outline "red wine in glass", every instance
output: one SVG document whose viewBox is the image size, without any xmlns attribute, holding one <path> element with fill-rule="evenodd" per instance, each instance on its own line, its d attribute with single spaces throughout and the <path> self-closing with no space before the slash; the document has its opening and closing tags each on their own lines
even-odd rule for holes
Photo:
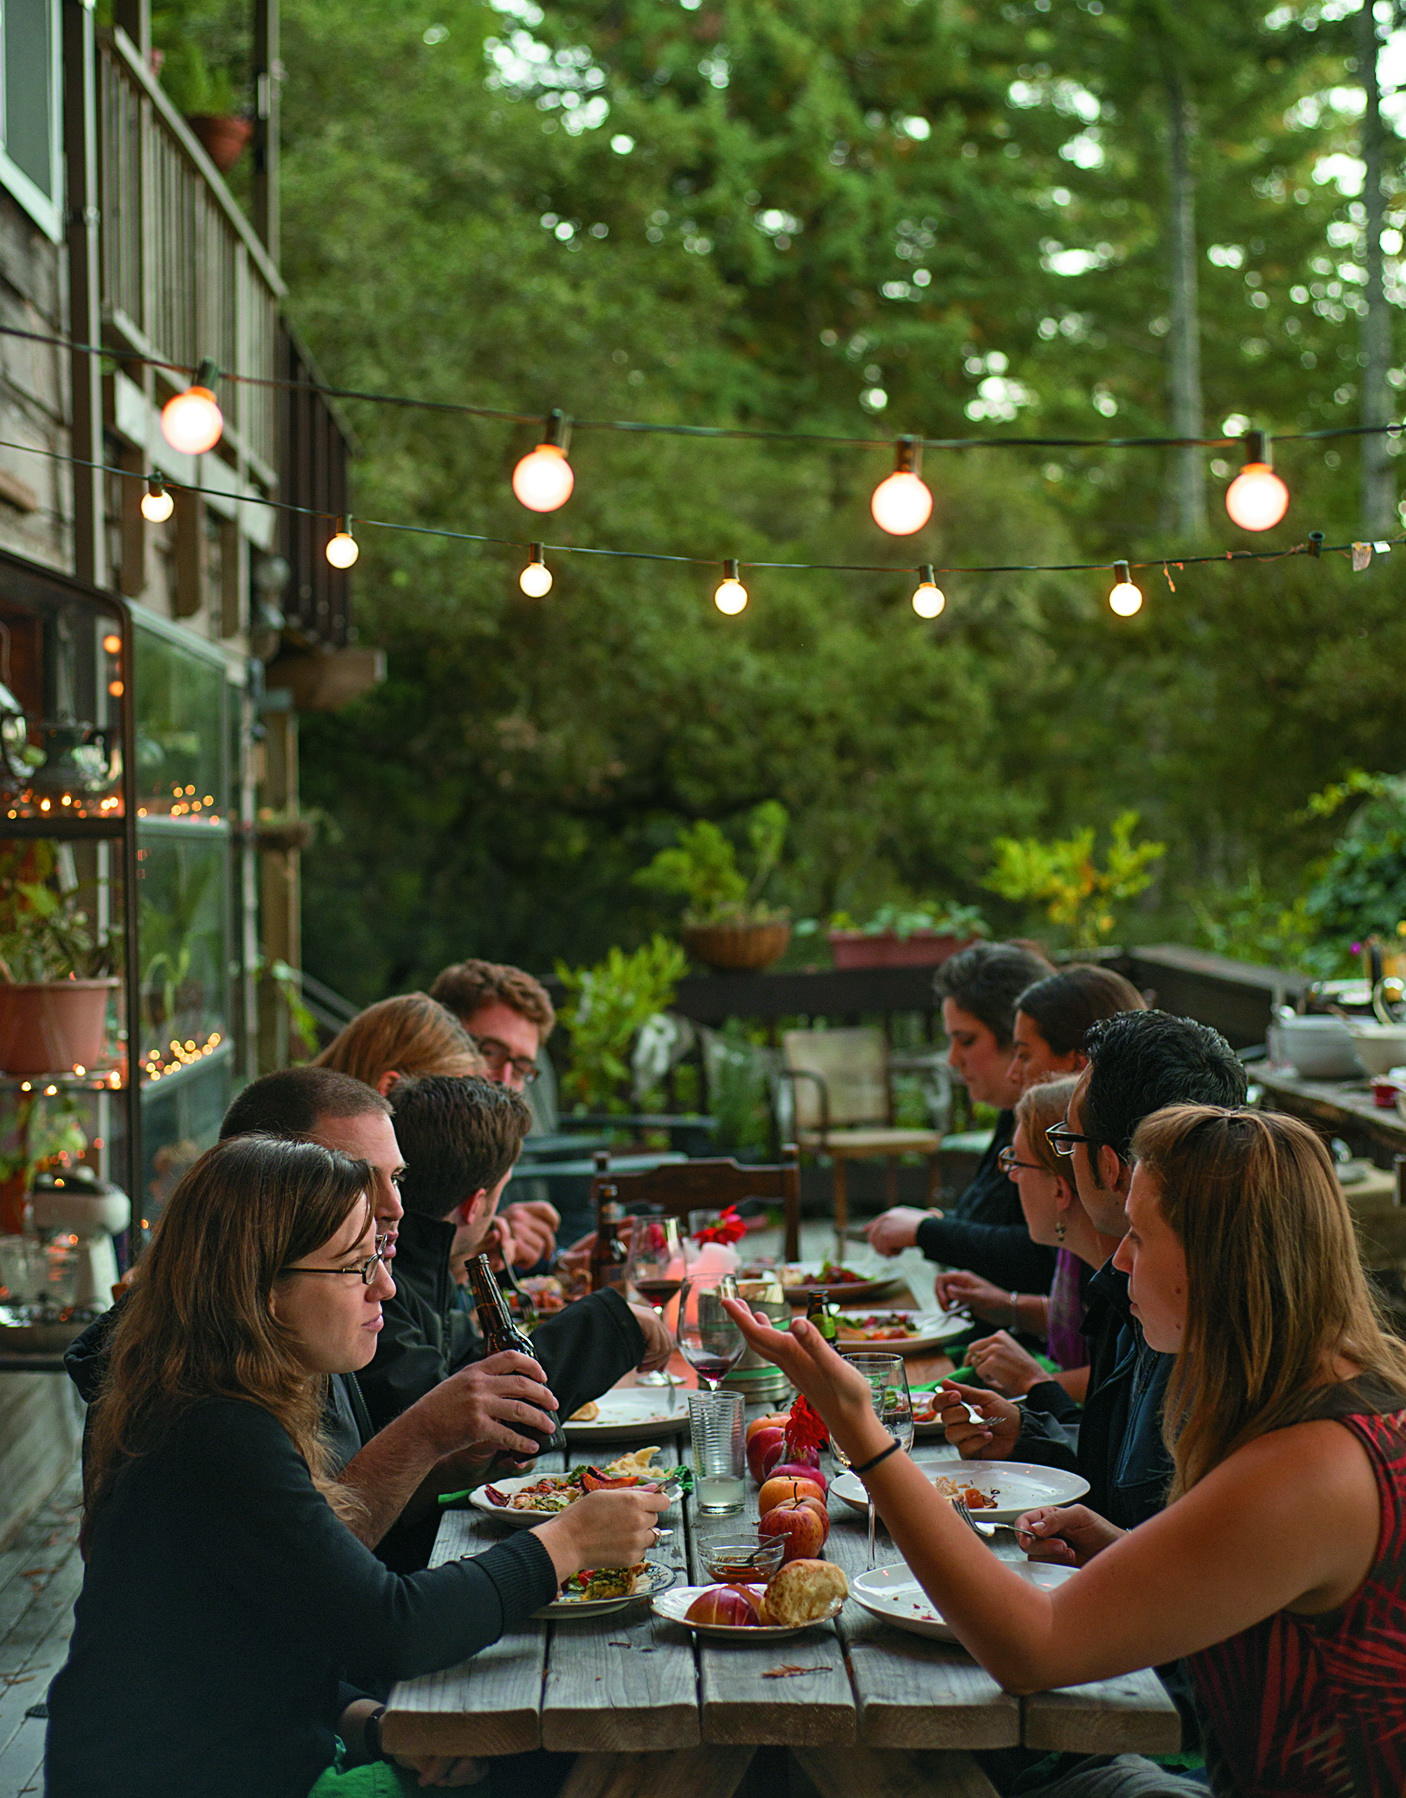
<svg viewBox="0 0 1406 1798">
<path fill-rule="evenodd" d="M 724 1378 L 740 1360 L 742 1352 L 741 1346 L 734 1354 L 711 1353 L 704 1349 L 692 1349 L 685 1345 L 683 1349 L 684 1356 L 710 1390 L 715 1390 Z"/>
<path fill-rule="evenodd" d="M 642 1277 L 636 1276 L 634 1284 L 646 1302 L 656 1310 L 661 1311 L 679 1290 L 682 1284 L 682 1277 Z"/>
</svg>

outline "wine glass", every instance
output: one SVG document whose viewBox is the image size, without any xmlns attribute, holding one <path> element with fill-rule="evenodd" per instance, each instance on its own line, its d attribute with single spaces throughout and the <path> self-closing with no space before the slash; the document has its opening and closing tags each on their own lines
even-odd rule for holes
<svg viewBox="0 0 1406 1798">
<path fill-rule="evenodd" d="M 672 1216 L 644 1215 L 632 1219 L 630 1252 L 627 1267 L 627 1280 L 662 1320 L 665 1307 L 678 1292 L 685 1276 L 685 1258 L 680 1236 L 678 1220 Z M 637 1385 L 672 1386 L 677 1382 L 674 1375 L 662 1370 L 638 1375 Z"/>
<path fill-rule="evenodd" d="M 868 1384 L 875 1414 L 905 1452 L 911 1449 L 914 1439 L 914 1418 L 906 1366 L 902 1356 L 894 1353 L 866 1353 L 844 1357 L 863 1374 Z M 868 1529 L 868 1565 L 871 1570 L 875 1564 L 876 1507 L 873 1498 L 866 1490 Z M 836 1450 L 837 1458 L 845 1460 L 840 1452 Z"/>
<path fill-rule="evenodd" d="M 735 1276 L 730 1273 L 703 1273 L 686 1276 L 680 1287 L 677 1332 L 679 1348 L 708 1391 L 717 1391 L 724 1377 L 740 1360 L 746 1346 L 740 1328 L 722 1307 L 722 1300 L 739 1298 Z"/>
</svg>

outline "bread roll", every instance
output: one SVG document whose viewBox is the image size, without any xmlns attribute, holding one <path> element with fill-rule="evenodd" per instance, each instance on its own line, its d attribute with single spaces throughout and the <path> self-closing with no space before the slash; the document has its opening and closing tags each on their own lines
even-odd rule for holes
<svg viewBox="0 0 1406 1798">
<path fill-rule="evenodd" d="M 599 1406 L 597 1402 L 589 1400 L 573 1413 L 567 1421 L 582 1423 L 593 1421 L 599 1416 Z"/>
<path fill-rule="evenodd" d="M 761 1602 L 763 1624 L 793 1626 L 821 1619 L 833 1613 L 848 1594 L 847 1579 L 840 1568 L 824 1560 L 800 1559 L 783 1566 L 765 1589 Z"/>
</svg>

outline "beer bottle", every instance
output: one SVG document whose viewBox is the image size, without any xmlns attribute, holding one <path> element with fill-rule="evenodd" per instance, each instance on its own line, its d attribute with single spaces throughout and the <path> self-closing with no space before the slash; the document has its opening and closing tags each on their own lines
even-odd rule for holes
<svg viewBox="0 0 1406 1798">
<path fill-rule="evenodd" d="M 475 1302 L 477 1323 L 488 1355 L 510 1350 L 529 1356 L 534 1356 L 533 1344 L 514 1321 L 486 1254 L 470 1257 L 466 1265 L 468 1281 Z M 512 1426 L 525 1435 L 540 1439 L 543 1449 L 560 1440 L 560 1429 L 545 1435 L 524 1423 L 516 1423 Z M 532 1455 L 509 1455 L 505 1450 L 505 1459 L 530 1460 Z"/>
<path fill-rule="evenodd" d="M 628 1248 L 618 1233 L 623 1214 L 620 1205 L 609 1195 L 614 1189 L 607 1188 L 599 1201 L 595 1242 L 590 1262 L 592 1292 L 609 1288 L 624 1291 L 628 1259 Z"/>
<path fill-rule="evenodd" d="M 808 1321 L 812 1322 L 823 1337 L 833 1345 L 838 1337 L 838 1322 L 823 1296 L 817 1291 L 813 1291 L 808 1299 L 806 1315 Z"/>
</svg>

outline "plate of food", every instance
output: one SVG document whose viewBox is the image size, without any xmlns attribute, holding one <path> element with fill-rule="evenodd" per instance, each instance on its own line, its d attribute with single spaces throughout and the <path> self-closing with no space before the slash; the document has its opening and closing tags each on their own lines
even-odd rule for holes
<svg viewBox="0 0 1406 1798">
<path fill-rule="evenodd" d="M 629 1567 L 588 1569 L 570 1576 L 553 1602 L 532 1614 L 537 1618 L 551 1621 L 604 1614 L 656 1596 L 672 1586 L 676 1578 L 675 1569 L 647 1561 Z"/>
<path fill-rule="evenodd" d="M 681 1474 L 691 1483 L 687 1470 L 660 1463 L 661 1447 L 652 1445 L 615 1458 L 606 1465 L 575 1467 L 564 1474 L 541 1476 L 532 1473 L 499 1479 L 474 1489 L 468 1500 L 471 1507 L 514 1527 L 529 1527 L 563 1511 L 583 1493 L 601 1487 L 633 1485 L 659 1489 L 677 1481 Z"/>
<path fill-rule="evenodd" d="M 923 1352 L 971 1332 L 973 1325 L 966 1313 L 923 1312 L 899 1308 L 874 1312 L 844 1311 L 836 1314 L 837 1346 L 844 1350 L 854 1351 L 871 1348 L 903 1354 Z"/>
<path fill-rule="evenodd" d="M 767 1585 L 739 1583 L 701 1587 L 677 1587 L 654 1598 L 654 1612 L 706 1638 L 741 1642 L 774 1640 L 829 1621 L 839 1612 L 849 1591 L 844 1572 L 830 1562 L 810 1559 L 790 1562 Z"/>
<path fill-rule="evenodd" d="M 908 1632 L 948 1642 L 956 1642 L 957 1638 L 940 1611 L 924 1591 L 905 1563 L 868 1571 L 856 1578 L 851 1593 L 856 1602 L 872 1614 Z M 1040 1589 L 1049 1590 L 1061 1585 L 1076 1569 L 1042 1563 L 1006 1562 L 1021 1577 Z"/>
<path fill-rule="evenodd" d="M 1062 1505 L 1080 1498 L 1088 1489 L 1088 1481 L 1074 1472 L 1024 1463 L 954 1459 L 925 1470 L 940 1495 L 949 1499 L 963 1498 L 976 1520 L 995 1523 L 1011 1523 L 1027 1510 L 1046 1505 Z M 862 1482 L 848 1470 L 832 1480 L 829 1492 L 856 1511 L 867 1515 L 867 1492 Z"/>
<path fill-rule="evenodd" d="M 625 1387 L 609 1391 L 582 1407 L 565 1420 L 564 1431 L 569 1441 L 628 1440 L 660 1433 L 665 1430 L 683 1430 L 689 1425 L 686 1402 L 682 1389 L 674 1387 Z"/>
<path fill-rule="evenodd" d="M 778 1272 L 785 1295 L 792 1303 L 804 1304 L 814 1295 L 841 1302 L 880 1297 L 890 1293 L 902 1283 L 899 1275 L 877 1275 L 826 1261 L 817 1267 L 800 1264 L 786 1264 Z"/>
</svg>

